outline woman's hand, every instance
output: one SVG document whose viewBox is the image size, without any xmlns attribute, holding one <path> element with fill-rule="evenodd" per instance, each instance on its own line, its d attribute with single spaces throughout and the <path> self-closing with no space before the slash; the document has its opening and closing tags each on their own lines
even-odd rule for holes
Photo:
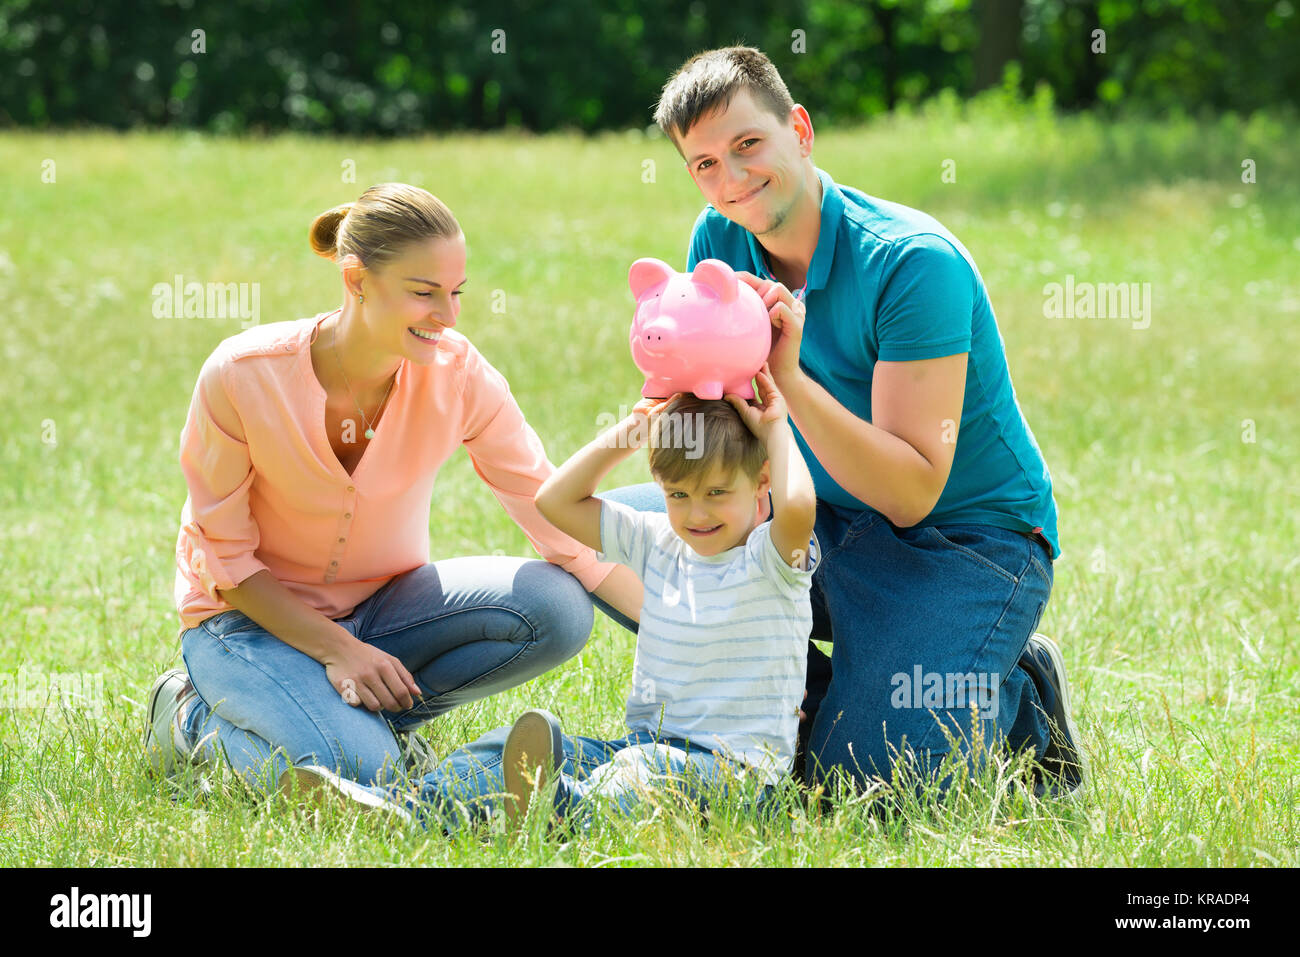
<svg viewBox="0 0 1300 957">
<path fill-rule="evenodd" d="M 397 713 L 409 709 L 422 694 L 414 679 L 399 659 L 364 642 L 354 639 L 323 660 L 327 677 L 346 703 L 356 706 L 363 705 L 370 711 L 386 710 Z"/>
<path fill-rule="evenodd" d="M 413 698 L 421 697 L 419 686 L 397 658 L 359 640 L 343 627 L 306 604 L 291 592 L 266 569 L 261 569 L 234 588 L 221 590 L 220 597 L 278 639 L 325 665 L 327 677 L 346 703 L 356 706 L 364 704 L 371 712 L 383 709 L 397 712 L 413 707 Z"/>
<path fill-rule="evenodd" d="M 767 360 L 775 380 L 781 382 L 798 374 L 798 362 L 805 316 L 805 307 L 803 302 L 795 297 L 787 287 L 773 280 L 764 279 L 743 271 L 737 271 L 736 276 L 756 291 L 769 311 L 769 318 L 772 324 L 772 345 Z"/>
<path fill-rule="evenodd" d="M 747 428 L 768 447 L 771 430 L 776 426 L 787 422 L 788 411 L 785 400 L 775 383 L 769 366 L 766 362 L 756 375 L 758 386 L 758 394 L 752 404 L 733 392 L 724 397 L 739 413 Z"/>
</svg>

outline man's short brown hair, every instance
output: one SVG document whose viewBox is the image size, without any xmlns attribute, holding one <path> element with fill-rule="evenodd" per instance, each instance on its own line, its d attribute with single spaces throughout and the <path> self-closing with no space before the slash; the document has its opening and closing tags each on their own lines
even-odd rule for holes
<svg viewBox="0 0 1300 957">
<path fill-rule="evenodd" d="M 679 484 L 689 480 L 699 483 L 716 464 L 729 476 L 739 470 L 756 483 L 768 454 L 763 442 L 749 430 L 734 407 L 725 400 L 703 400 L 690 393 L 684 393 L 666 405 L 650 424 L 649 465 L 652 475 L 661 482 Z"/>
<path fill-rule="evenodd" d="M 784 122 L 794 105 L 786 85 L 769 59 L 755 47 L 735 46 L 707 51 L 693 56 L 665 84 L 654 115 L 656 123 L 681 151 L 680 140 L 702 116 L 727 107 L 739 89 L 748 89 L 758 102 Z"/>
</svg>

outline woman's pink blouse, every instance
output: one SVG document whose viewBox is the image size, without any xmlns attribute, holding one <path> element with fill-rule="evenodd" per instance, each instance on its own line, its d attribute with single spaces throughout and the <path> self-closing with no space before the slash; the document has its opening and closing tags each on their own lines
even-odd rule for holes
<svg viewBox="0 0 1300 957">
<path fill-rule="evenodd" d="M 201 368 L 180 443 L 180 460 L 189 493 L 181 514 L 174 595 L 183 630 L 231 607 L 218 596 L 264 568 L 309 606 L 332 618 L 344 616 L 395 576 L 429 562 L 429 511 L 438 468 L 463 444 L 477 472 L 543 558 L 570 571 L 590 592 L 615 566 L 597 561 L 595 552 L 550 525 L 535 508 L 533 495 L 553 470 L 538 436 L 525 420 L 504 378 L 461 333 L 444 331 L 433 365 L 401 364 L 388 405 L 363 456 L 350 476 L 339 463 L 325 433 L 325 393 L 313 370 L 310 346 L 325 315 L 255 327 L 222 342 Z"/>
</svg>

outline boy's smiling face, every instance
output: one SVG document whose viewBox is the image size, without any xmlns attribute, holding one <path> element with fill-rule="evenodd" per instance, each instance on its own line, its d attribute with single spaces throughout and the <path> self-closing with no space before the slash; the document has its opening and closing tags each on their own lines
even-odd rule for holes
<svg viewBox="0 0 1300 957">
<path fill-rule="evenodd" d="M 702 556 L 714 556 L 744 543 L 754 528 L 760 524 L 760 507 L 770 487 L 769 464 L 764 462 L 757 482 L 738 469 L 729 474 L 718 465 L 714 465 L 701 475 L 693 475 L 680 482 L 666 482 L 655 478 L 664 492 L 670 524 L 676 534 Z"/>
</svg>

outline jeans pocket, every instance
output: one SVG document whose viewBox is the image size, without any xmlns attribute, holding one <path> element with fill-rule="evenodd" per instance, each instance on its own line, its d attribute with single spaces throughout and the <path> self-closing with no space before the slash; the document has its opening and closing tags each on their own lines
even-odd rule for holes
<svg viewBox="0 0 1300 957">
<path fill-rule="evenodd" d="M 879 513 L 870 509 L 863 509 L 852 521 L 845 533 L 843 541 L 847 542 L 868 532 L 881 518 Z"/>
<path fill-rule="evenodd" d="M 259 625 L 241 611 L 233 609 L 208 618 L 201 623 L 201 627 L 211 636 L 219 640 L 235 635 L 249 632 L 264 631 Z"/>
<path fill-rule="evenodd" d="M 1044 563 L 1040 558 L 1041 549 L 1031 553 L 1029 569 L 1037 573 L 1043 585 L 1050 594 L 1054 581 L 1054 575 L 1051 561 Z"/>
<path fill-rule="evenodd" d="M 1027 539 L 1012 532 L 1001 534 L 985 531 L 981 526 L 952 525 L 941 528 L 929 525 L 923 532 L 941 546 L 956 553 L 964 555 L 1014 584 L 1018 584 L 1028 567 L 1030 559 L 1028 549 L 1039 547 Z"/>
</svg>

